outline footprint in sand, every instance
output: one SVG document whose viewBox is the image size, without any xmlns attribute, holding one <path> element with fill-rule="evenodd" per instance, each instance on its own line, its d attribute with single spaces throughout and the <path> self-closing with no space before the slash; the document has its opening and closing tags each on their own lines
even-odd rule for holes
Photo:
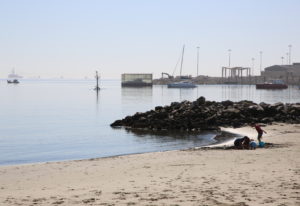
<svg viewBox="0 0 300 206">
<path fill-rule="evenodd" d="M 31 201 L 35 203 L 36 203 L 44 201 L 46 201 L 46 198 L 36 198 Z"/>
<path fill-rule="evenodd" d="M 65 202 L 63 200 L 59 200 L 52 203 L 52 204 L 56 205 L 63 204 Z"/>
<path fill-rule="evenodd" d="M 86 204 L 95 202 L 95 198 L 88 198 L 90 199 L 85 199 L 81 201 Z"/>
<path fill-rule="evenodd" d="M 102 192 L 101 190 L 92 190 L 94 191 L 90 191 L 93 192 L 95 195 L 99 196 L 103 193 Z"/>
<path fill-rule="evenodd" d="M 129 202 L 128 201 L 127 206 L 133 205 L 136 205 L 136 203 L 134 202 Z"/>
</svg>

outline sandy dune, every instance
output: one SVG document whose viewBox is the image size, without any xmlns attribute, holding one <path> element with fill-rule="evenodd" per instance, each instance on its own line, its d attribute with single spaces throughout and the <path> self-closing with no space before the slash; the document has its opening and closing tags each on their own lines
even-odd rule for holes
<svg viewBox="0 0 300 206">
<path fill-rule="evenodd" d="M 264 141 L 274 143 L 274 147 L 254 150 L 206 149 L 198 149 L 183 151 L 176 151 L 152 153 L 86 160 L 9 166 L 0 166 L 0 205 L 222 205 L 226 206 L 233 205 L 264 205 L 268 206 L 300 205 L 300 125 L 289 125 L 278 124 L 265 127 L 268 134 L 264 136 Z M 248 128 L 228 129 L 231 131 L 255 137 L 255 130 Z"/>
</svg>

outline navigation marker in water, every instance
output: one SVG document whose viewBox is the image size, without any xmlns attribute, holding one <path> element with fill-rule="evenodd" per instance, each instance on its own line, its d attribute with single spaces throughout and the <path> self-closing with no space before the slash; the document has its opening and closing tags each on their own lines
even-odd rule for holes
<svg viewBox="0 0 300 206">
<path fill-rule="evenodd" d="M 98 84 L 100 77 L 98 74 L 98 71 L 96 71 L 96 76 L 95 74 L 96 82 L 96 87 L 93 89 L 96 90 L 98 92 L 100 90 L 99 83 Z"/>
</svg>

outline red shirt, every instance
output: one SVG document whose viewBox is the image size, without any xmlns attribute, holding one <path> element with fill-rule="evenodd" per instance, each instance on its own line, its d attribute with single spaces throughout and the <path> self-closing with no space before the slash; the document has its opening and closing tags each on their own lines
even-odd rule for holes
<svg viewBox="0 0 300 206">
<path fill-rule="evenodd" d="M 258 133 L 263 133 L 263 131 L 259 125 L 255 125 L 255 129 L 256 129 Z"/>
</svg>

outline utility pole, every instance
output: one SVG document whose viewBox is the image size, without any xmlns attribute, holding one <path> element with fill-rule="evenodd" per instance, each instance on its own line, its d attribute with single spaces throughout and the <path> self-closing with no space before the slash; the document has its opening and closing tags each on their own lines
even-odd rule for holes
<svg viewBox="0 0 300 206">
<path fill-rule="evenodd" d="M 250 59 L 252 60 L 252 76 L 254 76 L 254 64 L 255 58 Z"/>
<path fill-rule="evenodd" d="M 262 71 L 262 56 L 263 52 L 262 51 L 258 52 L 260 53 L 260 75 Z"/>
<path fill-rule="evenodd" d="M 292 44 L 288 45 L 289 49 L 289 63 L 291 66 L 291 51 L 292 45 L 290 45 Z"/>
<path fill-rule="evenodd" d="M 197 78 L 199 74 L 198 74 L 199 60 L 199 49 L 200 47 L 199 46 L 195 48 L 197 48 L 197 76 L 196 76 Z"/>
<path fill-rule="evenodd" d="M 286 65 L 290 64 L 289 63 L 288 61 L 289 57 L 289 53 L 287 51 L 286 56 Z"/>
<path fill-rule="evenodd" d="M 229 67 L 230 69 L 231 59 L 231 49 L 228 49 L 229 61 Z"/>
<path fill-rule="evenodd" d="M 281 60 L 282 60 L 282 64 L 283 66 L 284 57 L 282 55 Z"/>
</svg>

